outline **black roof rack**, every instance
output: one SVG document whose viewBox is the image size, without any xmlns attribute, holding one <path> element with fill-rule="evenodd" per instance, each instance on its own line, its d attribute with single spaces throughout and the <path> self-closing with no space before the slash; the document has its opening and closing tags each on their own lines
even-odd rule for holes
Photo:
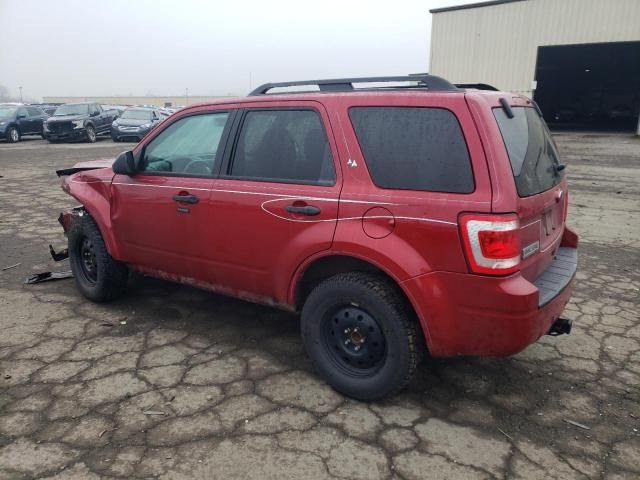
<svg viewBox="0 0 640 480">
<path fill-rule="evenodd" d="M 499 91 L 499 89 L 491 85 L 486 84 L 482 83 L 475 83 L 473 84 L 455 84 L 455 86 L 461 89 L 473 89 L 482 90 Z"/>
<path fill-rule="evenodd" d="M 458 88 L 446 80 L 437 76 L 425 74 L 413 75 L 404 76 L 368 77 L 299 81 L 274 83 L 267 83 L 258 87 L 251 92 L 249 96 L 265 95 L 272 89 L 277 88 L 307 86 L 317 86 L 321 92 L 342 92 L 358 90 L 368 90 L 372 88 L 354 88 L 354 83 L 388 83 L 411 82 L 415 83 L 415 85 L 400 87 L 396 86 L 384 87 L 375 87 L 372 89 L 425 89 L 433 91 L 457 91 Z M 301 92 L 288 92 L 291 93 L 303 93 Z"/>
</svg>

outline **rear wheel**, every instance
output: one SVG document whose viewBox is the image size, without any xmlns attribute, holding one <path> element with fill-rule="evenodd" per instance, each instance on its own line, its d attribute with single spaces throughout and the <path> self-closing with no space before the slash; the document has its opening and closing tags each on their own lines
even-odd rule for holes
<svg viewBox="0 0 640 480">
<path fill-rule="evenodd" d="M 88 142 L 91 143 L 95 143 L 97 138 L 95 128 L 90 125 L 86 127 L 86 137 Z"/>
<path fill-rule="evenodd" d="M 337 275 L 322 282 L 311 292 L 302 310 L 301 329 L 306 350 L 315 368 L 326 381 L 337 390 L 356 399 L 370 401 L 392 396 L 402 389 L 411 379 L 418 365 L 423 347 L 422 340 L 415 321 L 410 316 L 407 305 L 397 288 L 382 277 L 363 273 L 347 273 Z"/>
<path fill-rule="evenodd" d="M 6 134 L 7 140 L 7 141 L 11 143 L 15 143 L 19 141 L 20 139 L 20 134 L 19 130 L 15 127 L 10 127 Z"/>
<path fill-rule="evenodd" d="M 121 295 L 125 291 L 128 275 L 128 269 L 125 265 L 113 259 L 107 251 L 99 229 L 91 217 L 85 214 L 76 220 L 68 235 L 70 264 L 73 272 L 78 290 L 88 299 L 98 302 L 109 301 Z"/>
</svg>

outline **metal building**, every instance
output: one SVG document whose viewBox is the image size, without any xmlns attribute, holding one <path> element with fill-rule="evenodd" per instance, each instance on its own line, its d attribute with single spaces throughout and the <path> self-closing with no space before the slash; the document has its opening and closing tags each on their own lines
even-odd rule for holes
<svg viewBox="0 0 640 480">
<path fill-rule="evenodd" d="M 640 0 L 495 0 L 446 8 L 433 9 L 430 72 L 444 77 L 455 83 L 487 83 L 501 90 L 517 92 L 537 100 L 549 124 L 632 130 L 638 125 L 640 110 Z"/>
</svg>

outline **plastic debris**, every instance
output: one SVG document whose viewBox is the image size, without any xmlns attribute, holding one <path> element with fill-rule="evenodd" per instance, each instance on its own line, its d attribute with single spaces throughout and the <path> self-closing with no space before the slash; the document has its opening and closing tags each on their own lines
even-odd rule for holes
<svg viewBox="0 0 640 480">
<path fill-rule="evenodd" d="M 61 279 L 72 278 L 73 274 L 71 270 L 66 271 L 54 272 L 45 272 L 33 275 L 27 278 L 24 283 L 27 284 L 34 284 Z"/>
<path fill-rule="evenodd" d="M 590 430 L 590 427 L 587 426 L 569 419 L 563 419 L 563 421 L 567 423 L 575 426 L 586 430 Z"/>
<path fill-rule="evenodd" d="M 165 415 L 165 412 L 161 411 L 149 410 L 143 411 L 143 414 L 146 415 Z"/>
<path fill-rule="evenodd" d="M 19 266 L 21 265 L 21 263 L 17 263 L 13 265 L 12 265 L 2 268 L 2 271 L 8 270 Z"/>
</svg>

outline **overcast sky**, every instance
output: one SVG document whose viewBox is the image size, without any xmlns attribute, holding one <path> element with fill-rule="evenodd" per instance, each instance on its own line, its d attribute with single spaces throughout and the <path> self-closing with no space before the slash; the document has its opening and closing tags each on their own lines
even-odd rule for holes
<svg viewBox="0 0 640 480">
<path fill-rule="evenodd" d="M 37 98 L 47 95 L 184 95 L 187 87 L 190 95 L 246 94 L 251 86 L 270 81 L 356 76 L 401 74 L 427 71 L 431 20 L 428 9 L 470 3 L 475 0 L 383 0 L 358 1 L 344 0 L 299 1 L 271 0 L 267 1 L 129 0 L 0 0 L 0 84 L 8 87 L 12 95 L 18 95 L 18 87 L 23 86 L 23 96 Z"/>
</svg>

